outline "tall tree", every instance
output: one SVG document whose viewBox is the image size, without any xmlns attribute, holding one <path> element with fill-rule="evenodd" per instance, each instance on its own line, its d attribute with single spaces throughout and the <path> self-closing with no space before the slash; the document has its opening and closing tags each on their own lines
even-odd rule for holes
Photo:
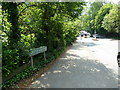
<svg viewBox="0 0 120 90">
<path fill-rule="evenodd" d="M 109 14 L 109 12 L 111 9 L 113 5 L 113 4 L 108 3 L 108 4 L 102 6 L 95 17 L 95 24 L 97 32 L 97 33 L 101 34 L 105 34 L 106 32 L 106 31 L 102 26 L 102 22 L 106 14 Z"/>
<path fill-rule="evenodd" d="M 103 3 L 101 2 L 95 2 L 91 3 L 88 3 L 88 7 L 86 7 L 83 13 L 84 13 L 81 18 L 82 18 L 83 23 L 83 27 L 85 31 L 86 30 L 92 33 L 94 33 L 95 27 L 95 17 L 97 13 L 103 5 Z"/>
<path fill-rule="evenodd" d="M 90 8 L 88 12 L 89 16 L 89 21 L 90 19 L 89 24 L 90 28 L 92 32 L 93 33 L 94 33 L 96 28 L 95 25 L 95 17 L 98 12 L 103 5 L 103 2 L 96 2 L 92 3 Z"/>
<path fill-rule="evenodd" d="M 17 9 L 18 3 L 12 2 L 3 2 L 2 5 L 3 12 L 4 11 L 8 13 L 7 17 L 8 21 L 11 25 L 10 28 L 10 32 L 8 37 L 8 41 L 9 45 L 11 48 L 16 48 L 14 47 L 18 44 L 16 44 L 20 39 L 20 33 L 18 21 L 18 7 Z"/>
<path fill-rule="evenodd" d="M 109 32 L 114 32 L 118 33 L 119 31 L 119 24 L 120 26 L 119 22 L 120 20 L 118 6 L 117 5 L 113 5 L 112 10 L 111 8 L 110 13 L 105 16 L 102 23 L 103 28 L 107 30 Z"/>
</svg>

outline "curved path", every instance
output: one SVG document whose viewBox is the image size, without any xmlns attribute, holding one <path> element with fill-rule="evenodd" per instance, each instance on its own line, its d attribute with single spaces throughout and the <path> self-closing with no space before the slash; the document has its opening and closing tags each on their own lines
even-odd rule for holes
<svg viewBox="0 0 120 90">
<path fill-rule="evenodd" d="M 71 48 L 60 58 L 59 59 L 50 69 L 39 78 L 32 83 L 31 84 L 29 87 L 30 88 L 118 88 L 118 67 L 116 58 L 117 54 L 118 46 L 118 42 L 117 40 L 105 39 L 98 39 L 98 41 L 93 41 L 92 38 L 84 38 L 81 40 L 78 36 L 78 38 Z"/>
</svg>

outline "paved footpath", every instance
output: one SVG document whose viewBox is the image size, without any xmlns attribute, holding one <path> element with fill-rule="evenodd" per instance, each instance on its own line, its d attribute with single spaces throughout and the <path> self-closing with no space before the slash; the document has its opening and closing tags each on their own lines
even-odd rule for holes
<svg viewBox="0 0 120 90">
<path fill-rule="evenodd" d="M 118 72 L 116 57 L 115 57 L 117 54 L 117 50 L 118 44 L 117 46 L 117 41 L 106 39 L 99 39 L 99 41 L 93 41 L 92 38 L 85 38 L 81 40 L 80 40 L 79 36 L 78 38 L 71 48 L 60 58 L 59 59 L 52 67 L 39 78 L 30 84 L 29 88 L 118 88 Z M 114 47 L 113 50 L 108 49 L 103 46 L 105 46 L 112 45 L 112 41 L 114 43 Z M 109 46 L 109 48 L 111 47 L 113 46 Z M 109 56 L 106 55 L 110 54 L 109 55 Z M 116 53 L 113 53 L 114 52 Z"/>
</svg>

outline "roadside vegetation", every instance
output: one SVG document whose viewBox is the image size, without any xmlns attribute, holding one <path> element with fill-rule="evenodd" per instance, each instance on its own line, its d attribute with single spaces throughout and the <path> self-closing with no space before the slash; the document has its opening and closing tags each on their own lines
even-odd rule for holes
<svg viewBox="0 0 120 90">
<path fill-rule="evenodd" d="M 107 37 L 112 37 L 116 38 L 120 35 L 119 26 L 120 16 L 119 18 L 120 10 L 120 6 L 119 8 L 116 4 L 97 2 L 90 3 L 91 7 L 86 7 L 87 3 L 83 2 L 28 2 L 20 2 L 22 3 L 16 2 L 3 2 L 1 3 L 2 9 L 0 12 L 3 14 L 0 17 L 2 21 L 2 33 L 0 38 L 2 38 L 2 75 L 3 79 L 10 76 L 11 74 L 16 72 L 19 68 L 26 64 L 30 63 L 29 50 L 33 48 L 37 48 L 41 46 L 47 46 L 46 59 L 48 60 L 44 61 L 43 56 L 43 54 L 39 54 L 34 57 L 34 59 L 36 63 L 34 63 L 34 70 L 30 65 L 23 70 L 12 77 L 10 79 L 3 81 L 3 87 L 6 88 L 11 86 L 18 82 L 20 80 L 24 78 L 32 76 L 35 72 L 39 70 L 39 68 L 45 67 L 47 64 L 54 60 L 62 53 L 63 53 L 65 48 L 73 43 L 79 35 L 79 33 L 82 29 L 91 33 L 95 33 L 95 32 L 101 35 L 105 35 Z"/>
<path fill-rule="evenodd" d="M 86 13 L 85 13 L 81 16 L 81 20 L 84 22 L 81 24 L 83 26 L 82 29 L 87 31 L 93 34 L 94 33 L 96 33 L 104 36 L 108 38 L 111 38 L 120 39 L 119 36 L 120 38 L 120 26 L 119 28 L 120 24 L 119 25 L 120 17 L 120 7 L 118 5 L 110 3 L 96 2 L 92 2 L 94 3 L 91 3 L 89 7 L 86 7 Z"/>
<path fill-rule="evenodd" d="M 3 40 L 2 41 L 3 48 L 2 55 L 2 59 L 3 63 L 2 65 L 3 85 L 4 88 L 8 87 L 15 84 L 17 82 L 22 79 L 30 76 L 35 73 L 35 71 L 39 70 L 39 68 L 44 66 L 53 60 L 55 60 L 62 52 L 65 48 L 67 46 L 71 44 L 76 38 L 79 34 L 80 28 L 80 20 L 77 18 L 81 15 L 81 11 L 82 11 L 85 4 L 84 2 L 73 2 L 75 3 L 69 2 L 65 2 L 61 3 L 55 2 L 31 2 L 27 3 L 27 2 L 22 3 L 6 2 L 2 2 L 2 31 L 3 29 L 2 36 Z M 34 69 L 29 65 L 25 70 L 18 74 L 8 80 L 3 81 L 6 77 L 10 77 L 11 74 L 16 72 L 16 70 L 20 68 L 22 66 L 30 62 L 30 59 L 28 54 L 30 49 L 39 47 L 42 46 L 47 46 L 46 59 L 48 60 L 44 61 L 43 58 L 43 54 L 36 55 L 33 60 L 38 60 L 37 63 L 34 63 Z"/>
</svg>

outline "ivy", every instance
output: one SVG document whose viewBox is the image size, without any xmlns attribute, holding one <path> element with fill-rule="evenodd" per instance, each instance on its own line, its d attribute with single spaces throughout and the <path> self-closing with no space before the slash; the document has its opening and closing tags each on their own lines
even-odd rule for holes
<svg viewBox="0 0 120 90">
<path fill-rule="evenodd" d="M 35 66 L 33 71 L 30 66 L 27 70 L 27 71 L 22 72 L 4 83 L 3 86 L 7 87 L 7 85 L 10 86 L 14 84 L 18 81 L 24 78 L 31 76 L 33 73 L 30 72 L 36 72 L 40 67 L 44 67 L 53 60 L 60 55 L 59 51 L 63 49 L 74 41 L 78 35 L 80 30 L 79 25 L 80 27 L 80 21 L 77 17 L 81 15 L 81 11 L 83 10 L 84 3 L 82 2 L 73 2 L 75 3 L 69 2 L 63 2 L 59 3 L 55 2 L 30 2 L 26 3 L 26 2 L 21 3 L 15 2 L 2 2 L 2 15 L 3 15 L 2 19 L 3 23 L 2 22 L 3 32 L 3 41 L 2 39 L 3 45 L 3 54 L 2 58 L 3 62 L 3 66 L 2 71 L 3 71 L 2 75 L 7 77 L 8 76 L 20 67 L 29 62 L 30 62 L 30 59 L 28 54 L 30 49 L 35 48 L 42 46 L 47 46 L 47 50 L 46 55 L 47 61 L 42 61 L 38 64 L 33 65 Z M 33 57 L 35 58 L 42 57 L 39 59 L 43 59 L 42 54 L 40 54 Z"/>
<path fill-rule="evenodd" d="M 40 70 L 40 68 L 46 67 L 51 61 L 55 60 L 61 53 L 63 53 L 64 49 L 61 49 L 60 51 L 57 51 L 54 53 L 54 55 L 52 55 L 52 58 L 51 55 L 50 56 L 48 55 L 49 59 L 46 60 L 46 61 L 42 60 L 39 62 L 35 64 L 34 64 L 34 68 L 32 68 L 32 66 L 29 67 L 27 68 L 22 72 L 16 75 L 12 78 L 8 80 L 2 84 L 2 88 L 7 88 L 11 86 L 15 86 L 15 84 L 17 84 L 17 82 L 19 82 L 20 80 L 33 76 L 38 71 Z M 51 57 L 51 58 L 50 57 Z M 37 59 L 38 59 L 38 58 Z"/>
</svg>

